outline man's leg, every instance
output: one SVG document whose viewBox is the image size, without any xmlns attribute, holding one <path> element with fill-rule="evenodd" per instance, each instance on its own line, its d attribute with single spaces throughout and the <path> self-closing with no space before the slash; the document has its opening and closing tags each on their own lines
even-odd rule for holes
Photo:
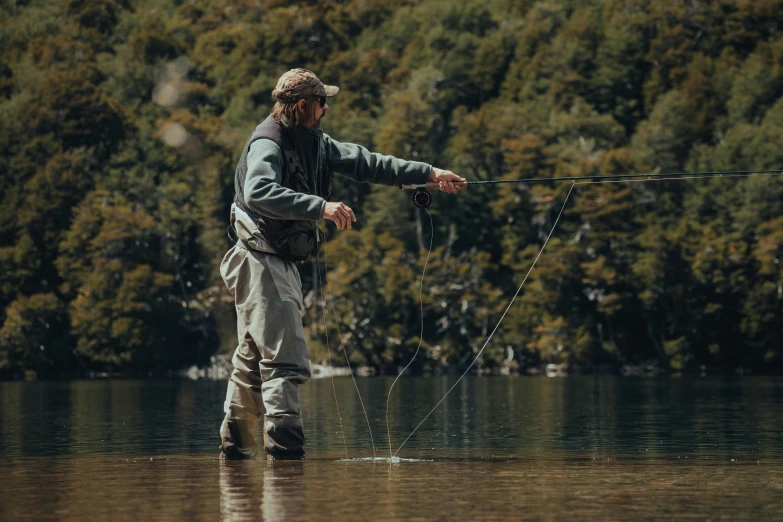
<svg viewBox="0 0 783 522">
<path fill-rule="evenodd" d="M 227 254 L 221 267 L 221 274 L 235 298 L 240 342 L 234 358 L 235 371 L 230 381 L 226 406 L 227 418 L 260 415 L 265 409 L 265 448 L 274 458 L 296 458 L 303 454 L 304 439 L 297 386 L 310 378 L 310 363 L 301 318 L 304 311 L 300 279 L 295 267 L 285 263 L 276 256 L 235 247 L 234 255 Z"/>
<path fill-rule="evenodd" d="M 226 255 L 221 265 L 221 274 L 229 290 L 236 300 L 238 345 L 232 358 L 234 369 L 229 380 L 224 407 L 225 417 L 220 427 L 221 445 L 221 458 L 238 459 L 254 456 L 256 452 L 256 444 L 252 431 L 255 420 L 263 414 L 263 402 L 261 394 L 260 353 L 248 330 L 249 326 L 246 322 L 247 314 L 241 311 L 253 305 L 248 290 L 251 283 L 252 259 L 244 248 L 233 247 Z"/>
<path fill-rule="evenodd" d="M 298 387 L 311 377 L 310 361 L 302 323 L 304 309 L 300 278 L 296 266 L 284 262 L 277 256 L 254 253 L 264 268 L 261 274 L 261 285 L 264 290 L 264 321 L 254 322 L 251 331 L 259 347 L 262 356 L 260 367 L 263 383 L 261 388 L 265 413 L 264 429 L 265 433 L 265 449 L 274 458 L 300 458 L 304 453 L 304 437 Z"/>
<path fill-rule="evenodd" d="M 261 380 L 259 368 L 260 356 L 257 348 L 251 339 L 244 338 L 241 325 L 238 329 L 242 336 L 232 359 L 234 369 L 229 380 L 224 408 L 226 414 L 220 429 L 223 456 L 230 459 L 244 458 L 254 456 L 256 452 L 256 443 L 252 433 L 255 420 L 263 414 L 263 403 L 261 395 Z"/>
</svg>

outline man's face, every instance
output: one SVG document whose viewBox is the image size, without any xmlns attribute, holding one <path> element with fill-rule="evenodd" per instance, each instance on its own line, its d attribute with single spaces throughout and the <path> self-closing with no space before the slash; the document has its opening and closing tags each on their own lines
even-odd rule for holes
<svg viewBox="0 0 783 522">
<path fill-rule="evenodd" d="M 319 129 L 320 127 L 321 120 L 327 111 L 329 107 L 326 101 L 327 97 L 316 97 L 313 101 L 309 102 L 305 100 L 301 100 L 297 103 L 300 114 L 300 121 L 304 121 L 308 122 L 304 126 L 311 129 Z"/>
<path fill-rule="evenodd" d="M 329 107 L 326 101 L 328 99 L 324 96 L 316 99 L 315 105 L 314 122 L 314 128 L 320 128 L 321 120 L 326 113 Z"/>
</svg>

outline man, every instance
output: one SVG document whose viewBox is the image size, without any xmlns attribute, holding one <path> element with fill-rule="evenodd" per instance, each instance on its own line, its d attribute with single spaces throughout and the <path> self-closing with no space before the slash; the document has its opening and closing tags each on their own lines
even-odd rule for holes
<svg viewBox="0 0 783 522">
<path fill-rule="evenodd" d="M 235 368 L 229 381 L 224 410 L 226 414 L 221 427 L 221 458 L 238 459 L 254 456 L 256 445 L 251 432 L 252 421 L 264 414 L 264 447 L 271 459 L 303 458 L 304 436 L 297 387 L 310 379 L 310 361 L 302 324 L 304 307 L 299 274 L 294 264 L 316 254 L 323 238 L 315 222 L 321 218 L 330 220 L 342 231 L 357 221 L 354 211 L 342 202 L 328 202 L 334 171 L 356 181 L 393 185 L 437 181 L 441 191 L 454 194 L 463 188 L 465 180 L 451 172 L 438 169 L 424 163 L 408 161 L 373 153 L 358 145 L 337 142 L 320 131 L 320 121 L 328 110 L 327 97 L 337 95 L 338 87 L 324 85 L 310 70 L 292 69 L 281 77 L 273 94 L 278 100 L 271 114 L 248 138 L 237 166 L 235 178 L 236 195 L 231 210 L 231 222 L 240 240 L 227 253 L 221 264 L 221 275 L 235 300 L 237 315 L 238 345 L 232 360 Z"/>
</svg>

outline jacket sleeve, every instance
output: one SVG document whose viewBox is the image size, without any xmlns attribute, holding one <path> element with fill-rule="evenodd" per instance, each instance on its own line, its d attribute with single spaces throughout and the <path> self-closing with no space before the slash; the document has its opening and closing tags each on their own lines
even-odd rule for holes
<svg viewBox="0 0 783 522">
<path fill-rule="evenodd" d="M 247 157 L 248 169 L 244 186 L 244 194 L 246 203 L 249 207 L 263 216 L 276 219 L 297 220 L 319 220 L 322 216 L 325 200 L 317 196 L 298 192 L 286 187 L 282 186 L 283 160 L 283 154 L 278 145 L 271 140 L 262 138 L 253 142 L 250 147 Z"/>
<path fill-rule="evenodd" d="M 403 160 L 392 156 L 387 156 L 372 152 L 362 146 L 350 143 L 341 143 L 324 134 L 327 150 L 327 160 L 331 169 L 340 174 L 356 181 L 386 185 L 393 185 L 427 183 L 432 167 L 428 164 L 420 162 Z"/>
</svg>

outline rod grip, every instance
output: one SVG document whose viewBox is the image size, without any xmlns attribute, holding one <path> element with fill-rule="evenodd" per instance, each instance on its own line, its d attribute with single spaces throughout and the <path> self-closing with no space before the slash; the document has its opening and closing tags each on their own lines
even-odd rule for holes
<svg viewBox="0 0 783 522">
<path fill-rule="evenodd" d="M 403 190 L 414 190 L 422 188 L 427 189 L 436 189 L 440 186 L 438 182 L 428 182 L 425 184 L 404 184 L 399 187 Z M 464 187 L 468 184 L 465 182 L 455 182 L 456 185 Z"/>
<path fill-rule="evenodd" d="M 439 187 L 439 183 L 435 182 L 428 182 L 425 184 L 404 184 L 399 187 L 403 190 L 415 190 L 421 188 L 430 189 L 434 189 Z"/>
</svg>

